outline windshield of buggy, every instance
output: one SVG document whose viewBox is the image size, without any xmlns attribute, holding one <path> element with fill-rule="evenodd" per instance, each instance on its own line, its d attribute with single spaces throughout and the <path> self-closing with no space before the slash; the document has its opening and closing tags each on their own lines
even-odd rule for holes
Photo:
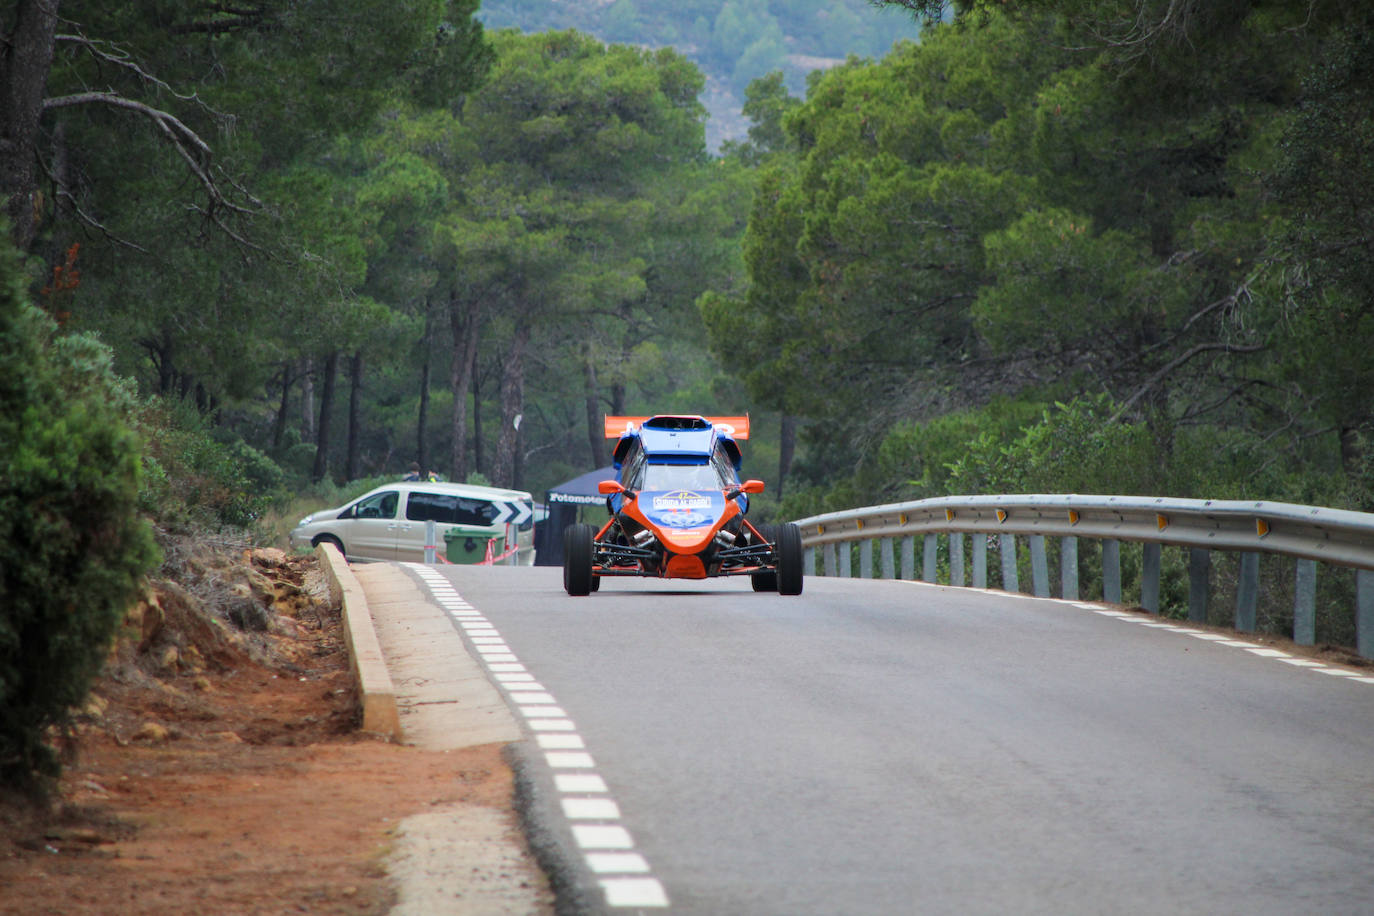
<svg viewBox="0 0 1374 916">
<path fill-rule="evenodd" d="M 641 466 L 638 476 L 642 479 L 630 484 L 630 489 L 658 491 L 666 491 L 683 489 L 692 490 L 721 490 L 730 486 L 732 482 L 723 479 L 718 469 L 711 463 L 698 464 L 657 464 L 647 463 Z"/>
</svg>

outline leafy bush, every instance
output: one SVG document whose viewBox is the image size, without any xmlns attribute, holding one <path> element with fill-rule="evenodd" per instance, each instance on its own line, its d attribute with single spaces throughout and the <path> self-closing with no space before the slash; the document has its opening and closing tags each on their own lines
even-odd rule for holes
<svg viewBox="0 0 1374 916">
<path fill-rule="evenodd" d="M 284 472 L 272 459 L 236 438 L 220 442 L 208 421 L 186 402 L 154 398 L 144 403 L 137 414 L 137 425 L 146 443 L 144 486 L 141 495 L 142 508 L 163 527 L 251 528 L 284 496 Z"/>
<path fill-rule="evenodd" d="M 0 245 L 0 783 L 35 790 L 58 772 L 58 760 L 44 739 L 50 727 L 63 724 L 70 708 L 82 702 L 106 654 L 112 636 L 136 592 L 141 575 L 157 561 L 149 526 L 138 516 L 139 442 L 125 420 L 134 403 L 132 393 L 113 375 L 109 350 L 87 336 L 58 336 L 53 322 L 26 298 L 16 253 L 7 245 Z"/>
</svg>

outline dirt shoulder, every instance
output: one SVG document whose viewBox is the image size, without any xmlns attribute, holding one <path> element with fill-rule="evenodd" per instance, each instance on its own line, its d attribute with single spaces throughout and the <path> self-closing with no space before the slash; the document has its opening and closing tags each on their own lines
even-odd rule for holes
<svg viewBox="0 0 1374 916">
<path fill-rule="evenodd" d="M 269 551 L 233 558 L 223 568 L 204 558 L 201 584 L 228 596 L 221 602 L 167 581 L 130 618 L 89 705 L 64 743 L 70 756 L 57 804 L 43 813 L 9 800 L 0 805 L 0 886 L 6 914 L 311 913 L 372 914 L 389 912 L 399 897 L 386 865 L 403 818 L 443 810 L 506 817 L 513 785 L 497 744 L 439 752 L 398 745 L 357 732 L 355 698 L 336 607 L 331 606 L 315 561 Z M 548 901 L 540 875 L 517 873 L 504 876 L 532 897 Z M 225 622 L 236 613 L 244 628 Z"/>
</svg>

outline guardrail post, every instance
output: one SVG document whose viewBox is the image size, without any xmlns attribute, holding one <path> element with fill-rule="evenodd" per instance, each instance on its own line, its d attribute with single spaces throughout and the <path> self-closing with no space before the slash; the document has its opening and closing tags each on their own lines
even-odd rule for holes
<svg viewBox="0 0 1374 916">
<path fill-rule="evenodd" d="M 1189 622 L 1205 623 L 1207 619 L 1207 606 L 1209 594 L 1210 582 L 1211 552 L 1204 548 L 1190 548 L 1189 561 Z"/>
<path fill-rule="evenodd" d="M 882 574 L 885 579 L 896 579 L 894 556 L 894 549 L 893 538 L 888 537 L 881 540 L 881 552 Z"/>
<path fill-rule="evenodd" d="M 962 532 L 950 532 L 948 536 L 949 540 L 950 560 L 950 585 L 961 587 L 965 585 L 964 550 L 964 538 Z"/>
<path fill-rule="evenodd" d="M 1239 574 L 1237 586 L 1237 597 L 1234 628 L 1239 632 L 1254 632 L 1256 627 L 1256 615 L 1258 592 L 1259 554 L 1252 552 L 1241 553 Z"/>
<path fill-rule="evenodd" d="M 1122 590 L 1120 564 L 1120 542 L 1115 540 L 1103 540 L 1102 545 L 1102 557 L 1104 601 L 1111 604 L 1122 604 Z"/>
<path fill-rule="evenodd" d="M 834 542 L 823 545 L 824 571 L 824 575 L 829 576 L 838 576 L 837 546 Z"/>
<path fill-rule="evenodd" d="M 932 583 L 936 583 L 938 570 L 938 534 L 927 534 L 924 539 L 923 562 L 923 580 Z"/>
<path fill-rule="evenodd" d="M 1061 539 L 1061 581 L 1062 597 L 1067 600 L 1079 600 L 1078 538 L 1073 536 L 1066 536 Z"/>
<path fill-rule="evenodd" d="M 1044 535 L 1030 535 L 1028 539 L 1030 544 L 1032 567 L 1032 584 L 1033 594 L 1038 597 L 1050 597 L 1048 566 Z"/>
<path fill-rule="evenodd" d="M 873 566 L 873 543 L 872 539 L 866 539 L 860 542 L 860 550 L 859 577 L 865 579 L 872 578 Z"/>
<path fill-rule="evenodd" d="M 987 548 L 986 534 L 976 533 L 972 535 L 972 587 L 977 588 L 987 588 L 987 576 L 986 572 L 987 560 L 986 556 Z"/>
<path fill-rule="evenodd" d="M 433 565 L 437 562 L 436 558 L 437 538 L 436 522 L 432 519 L 426 520 L 425 527 L 425 541 L 423 551 L 423 562 L 427 565 Z"/>
<path fill-rule="evenodd" d="M 901 566 L 903 579 L 911 580 L 915 578 L 914 543 L 914 536 L 910 536 L 903 539 L 902 548 L 902 555 Z"/>
<path fill-rule="evenodd" d="M 847 578 L 852 577 L 853 546 L 852 542 L 846 541 L 839 544 L 838 557 L 839 561 L 838 576 L 842 578 Z"/>
<path fill-rule="evenodd" d="M 1144 542 L 1143 547 L 1142 560 L 1141 605 L 1152 614 L 1158 614 L 1160 605 L 1160 576 L 1162 561 L 1162 550 L 1159 542 Z"/>
<path fill-rule="evenodd" d="M 816 552 L 814 547 L 806 547 L 803 552 L 803 571 L 805 575 L 815 575 L 815 558 Z"/>
<path fill-rule="evenodd" d="M 1017 546 L 1014 534 L 998 534 L 1001 558 L 1002 586 L 1004 590 L 1011 592 L 1019 592 L 1019 582 L 1017 566 Z"/>
<path fill-rule="evenodd" d="M 1369 658 L 1374 657 L 1374 571 L 1360 569 L 1356 573 L 1356 650 L 1362 657 Z"/>
<path fill-rule="evenodd" d="M 1312 646 L 1315 642 L 1316 560 L 1298 559 L 1296 563 L 1293 640 L 1299 645 Z"/>
</svg>

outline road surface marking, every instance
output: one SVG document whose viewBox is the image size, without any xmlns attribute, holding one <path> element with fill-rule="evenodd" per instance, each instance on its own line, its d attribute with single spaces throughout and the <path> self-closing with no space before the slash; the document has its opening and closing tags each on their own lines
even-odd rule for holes
<svg viewBox="0 0 1374 916">
<path fill-rule="evenodd" d="M 620 821 L 619 805 L 610 797 L 604 780 L 594 772 L 595 764 L 575 726 L 551 694 L 527 671 L 490 621 L 458 595 L 446 578 L 429 566 L 405 564 L 416 572 L 442 607 L 469 640 L 474 653 L 524 718 L 552 773 L 564 816 L 568 821 Z M 606 877 L 598 879 L 609 907 L 616 908 L 666 908 L 670 904 L 661 883 L 649 875 L 650 868 L 642 856 L 633 852 L 633 841 L 626 829 L 616 824 L 572 824 L 575 843 L 584 851 L 588 868 L 597 876 L 631 875 L 636 877 Z"/>
</svg>

